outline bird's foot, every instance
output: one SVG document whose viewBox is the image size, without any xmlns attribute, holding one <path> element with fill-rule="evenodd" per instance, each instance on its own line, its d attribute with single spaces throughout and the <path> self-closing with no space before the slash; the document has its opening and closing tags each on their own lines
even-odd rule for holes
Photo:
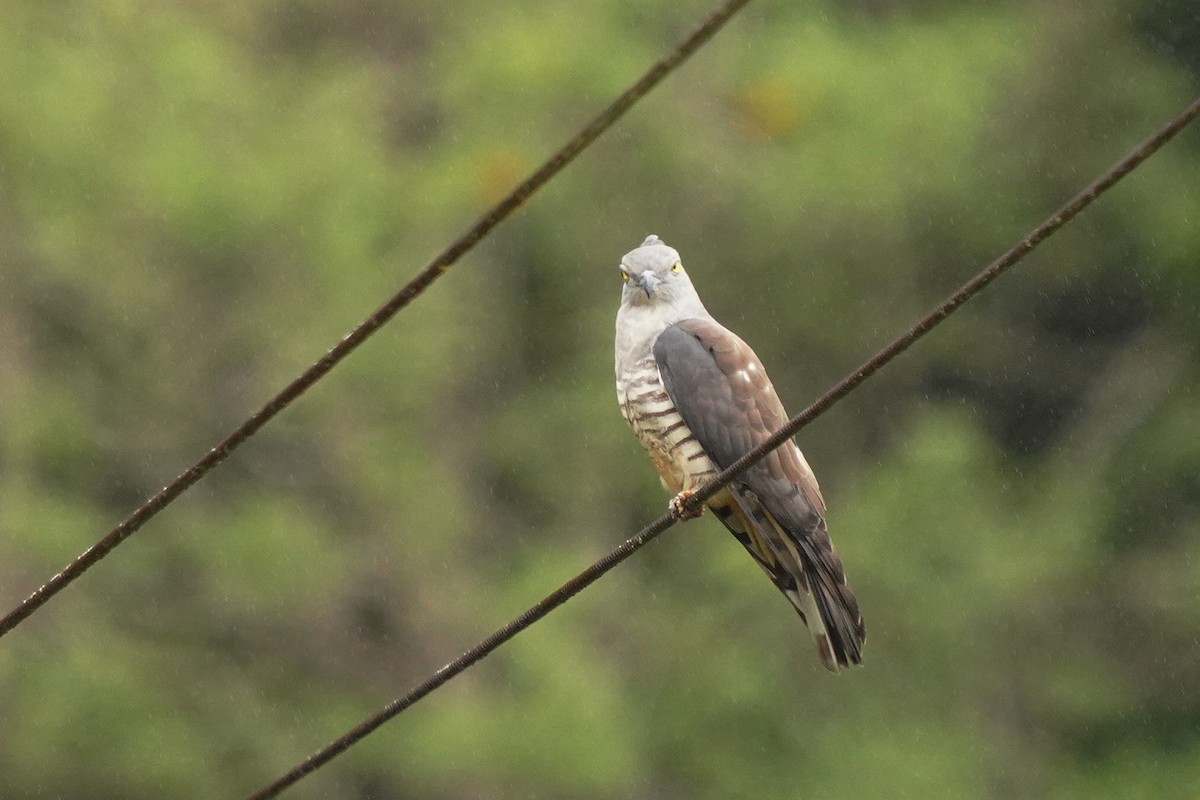
<svg viewBox="0 0 1200 800">
<path fill-rule="evenodd" d="M 669 510 L 672 516 L 684 521 L 702 516 L 705 510 L 704 504 L 699 506 L 693 510 L 689 510 L 685 505 L 688 500 L 693 496 L 694 492 L 685 490 L 678 493 L 669 503 Z"/>
</svg>

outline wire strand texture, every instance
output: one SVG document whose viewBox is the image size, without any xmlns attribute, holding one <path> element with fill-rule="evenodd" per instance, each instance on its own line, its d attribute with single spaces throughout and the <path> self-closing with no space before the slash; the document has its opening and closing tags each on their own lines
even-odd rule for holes
<svg viewBox="0 0 1200 800">
<path fill-rule="evenodd" d="M 749 0 L 730 0 L 719 7 L 684 40 L 661 59 L 504 198 L 500 200 L 398 292 L 368 316 L 322 356 L 198 460 L 0 619 L 0 637 L 4 636 L 107 555 L 235 451 L 413 301 L 489 233 L 560 172 L 642 98 L 704 44 Z"/>
<path fill-rule="evenodd" d="M 763 442 L 698 489 L 684 505 L 685 510 L 693 511 L 728 483 L 791 437 L 919 340 L 1072 219 L 1179 133 L 1200 114 L 1200 97 L 1137 147 L 939 305 L 813 402 Z M 584 589 L 679 521 L 669 513 L 663 515 L 512 620 L 438 670 L 420 684 L 313 753 L 270 784 L 248 796 L 247 800 L 268 800 L 328 762 L 480 660 Z"/>
</svg>

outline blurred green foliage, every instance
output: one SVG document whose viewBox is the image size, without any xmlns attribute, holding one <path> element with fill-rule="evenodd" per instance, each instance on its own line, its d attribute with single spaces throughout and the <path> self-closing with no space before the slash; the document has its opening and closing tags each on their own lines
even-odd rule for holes
<svg viewBox="0 0 1200 800">
<path fill-rule="evenodd" d="M 661 512 L 667 499 L 614 407 L 610 359 L 618 257 L 653 231 L 680 249 L 712 312 L 753 343 L 795 411 L 1015 240 L 1195 95 L 1200 84 L 1200 13 L 1190 0 L 943 2 L 936 0 L 759 0 L 574 165 L 358 353 L 142 532 L 0 643 L 0 773 L 4 798 L 203 798 L 243 796 L 413 684 Z M 711 519 L 676 529 L 547 620 L 287 794 L 299 798 L 1196 798 L 1200 781 L 1200 131 L 1188 132 L 951 322 L 801 435 L 829 499 L 831 525 L 868 620 L 867 666 L 837 679 L 822 673 L 798 620 L 732 539 Z M 693 25 L 709 2 L 329 0 L 180 3 L 4 1 L 0 44 L 0 593 L 9 608 L 177 473 L 334 342 Z"/>
</svg>

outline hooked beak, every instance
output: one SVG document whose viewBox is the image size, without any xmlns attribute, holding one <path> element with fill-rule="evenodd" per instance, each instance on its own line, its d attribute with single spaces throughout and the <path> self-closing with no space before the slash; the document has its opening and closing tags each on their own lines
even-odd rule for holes
<svg viewBox="0 0 1200 800">
<path fill-rule="evenodd" d="M 659 278 L 650 270 L 645 270 L 637 278 L 637 283 L 645 292 L 647 297 L 650 297 L 661 282 Z"/>
</svg>

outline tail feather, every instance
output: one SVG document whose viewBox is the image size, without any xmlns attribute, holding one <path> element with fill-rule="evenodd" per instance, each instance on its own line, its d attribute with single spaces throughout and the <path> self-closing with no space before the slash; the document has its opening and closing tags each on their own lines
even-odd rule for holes
<svg viewBox="0 0 1200 800">
<path fill-rule="evenodd" d="M 824 666 L 832 672 L 861 663 L 865 629 L 855 596 L 848 586 L 840 560 L 832 545 L 823 519 L 811 530 L 794 532 L 785 528 L 758 501 L 753 492 L 735 484 L 728 489 L 729 503 L 713 502 L 711 507 L 723 523 L 755 559 L 766 574 L 796 609 L 809 630 Z"/>
</svg>

